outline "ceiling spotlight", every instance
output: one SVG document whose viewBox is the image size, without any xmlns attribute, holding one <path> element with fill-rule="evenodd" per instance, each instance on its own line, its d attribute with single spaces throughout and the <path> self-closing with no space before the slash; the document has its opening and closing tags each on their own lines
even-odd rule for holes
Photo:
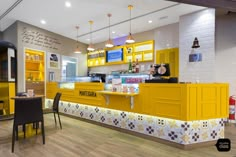
<svg viewBox="0 0 236 157">
<path fill-rule="evenodd" d="M 113 31 L 112 30 L 112 34 L 115 34 L 117 32 Z"/>
<path fill-rule="evenodd" d="M 148 23 L 152 23 L 152 20 L 149 20 Z"/>
<path fill-rule="evenodd" d="M 40 22 L 42 23 L 40 24 L 46 24 L 46 21 L 42 19 Z"/>
<path fill-rule="evenodd" d="M 67 1 L 66 0 L 65 5 L 67 8 L 71 7 L 71 2 Z"/>
</svg>

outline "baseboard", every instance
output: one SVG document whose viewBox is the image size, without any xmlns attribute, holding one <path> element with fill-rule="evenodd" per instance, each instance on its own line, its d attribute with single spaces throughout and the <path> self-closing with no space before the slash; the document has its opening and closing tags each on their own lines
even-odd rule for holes
<svg viewBox="0 0 236 157">
<path fill-rule="evenodd" d="M 14 114 L 9 114 L 11 115 L 0 115 L 0 121 L 11 120 L 15 119 L 14 118 Z"/>
</svg>

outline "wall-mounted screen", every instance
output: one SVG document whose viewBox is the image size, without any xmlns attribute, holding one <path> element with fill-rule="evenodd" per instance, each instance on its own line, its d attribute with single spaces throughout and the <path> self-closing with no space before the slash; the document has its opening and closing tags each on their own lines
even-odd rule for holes
<svg viewBox="0 0 236 157">
<path fill-rule="evenodd" d="M 121 48 L 119 49 L 106 51 L 106 61 L 107 63 L 114 62 L 123 61 L 123 48 Z"/>
</svg>

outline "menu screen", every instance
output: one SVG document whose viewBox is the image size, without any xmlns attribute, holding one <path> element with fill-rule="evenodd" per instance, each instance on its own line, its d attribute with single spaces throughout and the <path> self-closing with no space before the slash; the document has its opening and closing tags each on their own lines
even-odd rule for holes
<svg viewBox="0 0 236 157">
<path fill-rule="evenodd" d="M 122 49 L 111 50 L 106 52 L 106 62 L 114 62 L 123 61 L 123 49 L 121 48 Z"/>
</svg>

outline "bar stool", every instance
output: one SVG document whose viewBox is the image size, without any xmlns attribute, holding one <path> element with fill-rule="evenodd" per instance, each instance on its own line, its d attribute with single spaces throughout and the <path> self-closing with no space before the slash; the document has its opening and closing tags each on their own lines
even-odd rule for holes
<svg viewBox="0 0 236 157">
<path fill-rule="evenodd" d="M 2 100 L 0 100 L 0 115 L 4 115 L 4 101 Z"/>
</svg>

